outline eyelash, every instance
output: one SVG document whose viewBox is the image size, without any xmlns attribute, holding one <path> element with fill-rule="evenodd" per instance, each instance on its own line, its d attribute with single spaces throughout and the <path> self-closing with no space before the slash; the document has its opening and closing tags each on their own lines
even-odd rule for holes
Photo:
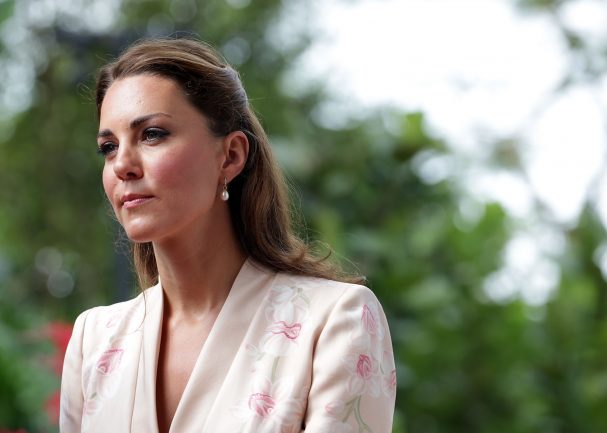
<svg viewBox="0 0 607 433">
<path fill-rule="evenodd" d="M 148 142 L 155 142 L 169 135 L 169 132 L 160 128 L 152 127 L 144 130 L 142 134 L 142 140 Z M 115 151 L 118 145 L 110 141 L 108 141 L 98 145 L 97 153 L 103 156 L 106 156 Z"/>
<path fill-rule="evenodd" d="M 98 146 L 97 152 L 99 155 L 106 156 L 116 149 L 117 147 L 118 146 L 114 143 L 110 142 L 104 142 Z"/>
<path fill-rule="evenodd" d="M 154 127 L 152 127 L 144 130 L 142 135 L 146 141 L 151 142 L 159 140 L 169 135 L 169 132 L 163 129 Z M 150 138 L 149 135 L 155 135 L 155 137 Z"/>
</svg>

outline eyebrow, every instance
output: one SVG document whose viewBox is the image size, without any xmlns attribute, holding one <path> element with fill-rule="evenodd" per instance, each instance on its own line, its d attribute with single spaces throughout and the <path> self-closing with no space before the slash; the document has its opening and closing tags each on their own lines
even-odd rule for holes
<svg viewBox="0 0 607 433">
<path fill-rule="evenodd" d="M 135 129 L 143 123 L 153 118 L 158 117 L 166 117 L 171 118 L 173 117 L 169 114 L 161 112 L 156 112 L 158 113 L 153 113 L 145 115 L 138 117 L 131 121 L 129 125 L 130 129 Z M 97 134 L 97 138 L 105 138 L 114 135 L 110 129 L 103 129 Z"/>
</svg>

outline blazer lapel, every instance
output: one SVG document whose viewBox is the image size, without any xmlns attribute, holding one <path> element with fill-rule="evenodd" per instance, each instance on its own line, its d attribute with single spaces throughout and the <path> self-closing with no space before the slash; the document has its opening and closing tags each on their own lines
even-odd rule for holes
<svg viewBox="0 0 607 433">
<path fill-rule="evenodd" d="M 139 356 L 136 389 L 134 401 L 132 422 L 130 432 L 158 433 L 156 402 L 156 377 L 163 311 L 163 294 L 161 284 L 159 283 L 145 292 L 145 317 L 143 327 L 141 348 Z"/>
<path fill-rule="evenodd" d="M 218 316 L 205 344 L 200 353 L 176 411 L 171 427 L 170 432 L 198 431 L 203 433 L 210 413 L 216 402 L 217 397 L 226 378 L 229 374 L 229 370 L 252 320 L 273 280 L 276 274 L 261 269 L 248 259 L 243 265 Z"/>
</svg>

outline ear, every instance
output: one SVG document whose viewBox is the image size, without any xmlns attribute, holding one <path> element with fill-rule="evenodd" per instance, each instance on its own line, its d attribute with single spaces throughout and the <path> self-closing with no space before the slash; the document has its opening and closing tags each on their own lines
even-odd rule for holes
<svg viewBox="0 0 607 433">
<path fill-rule="evenodd" d="M 222 144 L 224 159 L 221 168 L 221 176 L 229 182 L 233 179 L 243 170 L 246 163 L 249 151 L 249 143 L 246 135 L 241 131 L 234 131 L 224 137 Z"/>
</svg>

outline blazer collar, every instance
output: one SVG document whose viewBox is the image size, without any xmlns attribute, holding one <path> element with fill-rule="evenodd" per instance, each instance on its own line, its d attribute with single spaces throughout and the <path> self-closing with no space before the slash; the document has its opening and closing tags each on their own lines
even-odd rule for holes
<svg viewBox="0 0 607 433">
<path fill-rule="evenodd" d="M 231 288 L 227 298 L 199 355 L 179 403 L 169 432 L 190 431 L 205 431 L 203 427 L 213 406 L 226 376 L 254 315 L 262 303 L 262 299 L 271 286 L 276 274 L 257 264 L 250 259 L 246 259 Z M 135 396 L 133 402 L 132 432 L 158 433 L 156 399 L 156 381 L 163 315 L 163 290 L 160 280 L 157 285 L 145 291 L 145 314 Z"/>
</svg>

